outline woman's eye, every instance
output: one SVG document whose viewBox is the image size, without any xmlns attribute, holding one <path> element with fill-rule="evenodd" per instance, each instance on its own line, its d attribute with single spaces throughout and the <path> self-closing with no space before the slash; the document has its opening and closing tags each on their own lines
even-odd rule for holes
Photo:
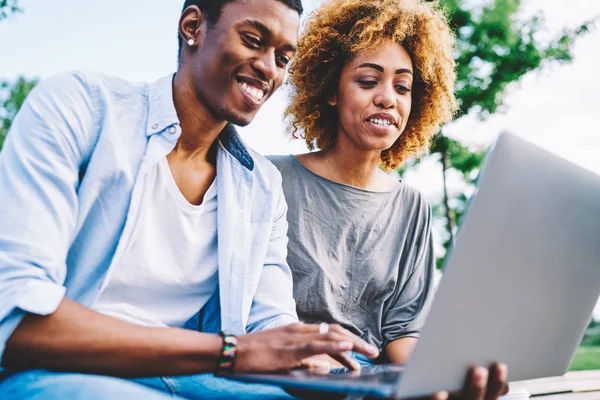
<svg viewBox="0 0 600 400">
<path fill-rule="evenodd" d="M 255 36 L 246 34 L 242 36 L 244 37 L 244 39 L 247 44 L 248 45 L 253 48 L 260 48 L 261 46 L 261 42 L 259 38 Z"/>
<path fill-rule="evenodd" d="M 368 87 L 368 88 L 373 87 L 376 85 L 377 85 L 377 81 L 371 80 L 359 80 L 358 82 L 361 86 Z"/>
<path fill-rule="evenodd" d="M 406 93 L 411 91 L 411 89 L 406 86 L 402 85 L 395 85 L 396 90 L 400 93 Z"/>
<path fill-rule="evenodd" d="M 281 66 L 284 67 L 289 63 L 290 59 L 286 56 L 282 55 L 277 55 L 279 56 L 276 56 L 277 63 Z"/>
</svg>

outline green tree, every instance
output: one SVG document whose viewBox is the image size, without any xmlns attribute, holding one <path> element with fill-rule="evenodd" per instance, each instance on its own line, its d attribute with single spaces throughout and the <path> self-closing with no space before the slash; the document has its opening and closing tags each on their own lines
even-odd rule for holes
<svg viewBox="0 0 600 400">
<path fill-rule="evenodd" d="M 0 81 L 0 151 L 13 119 L 23 103 L 26 97 L 37 82 L 37 80 L 29 80 L 23 77 L 19 77 L 16 81 L 12 82 L 4 81 Z M 21 11 L 16 0 L 0 0 L 0 21 L 4 20 L 13 14 Z"/>
<path fill-rule="evenodd" d="M 590 20 L 573 29 L 566 29 L 547 41 L 539 39 L 544 28 L 544 18 L 541 12 L 527 18 L 520 17 L 522 2 L 518 0 L 492 0 L 476 2 L 464 0 L 440 0 L 441 4 L 447 12 L 457 40 L 457 49 L 455 57 L 457 64 L 457 78 L 456 93 L 460 107 L 457 118 L 470 114 L 483 120 L 493 114 L 504 110 L 503 101 L 510 83 L 518 81 L 524 75 L 554 62 L 567 63 L 573 60 L 572 48 L 576 40 L 591 29 L 594 21 Z M 473 184 L 485 152 L 481 150 L 473 151 L 464 144 L 445 135 L 443 129 L 432 141 L 430 156 L 440 161 L 443 180 L 443 195 L 441 203 L 433 205 L 434 215 L 444 221 L 446 235 L 444 247 L 448 248 L 453 242 L 457 225 L 468 201 L 468 191 L 452 197 L 448 192 L 447 177 L 450 170 L 459 171 L 467 188 Z"/>
<path fill-rule="evenodd" d="M 19 77 L 15 82 L 0 82 L 0 151 L 11 125 L 12 121 L 29 93 L 37 83 L 37 80 L 29 80 L 23 77 Z"/>
<path fill-rule="evenodd" d="M 12 14 L 21 11 L 19 7 L 18 6 L 18 1 L 16 0 L 0 0 L 0 21 L 4 20 L 5 19 Z"/>
</svg>

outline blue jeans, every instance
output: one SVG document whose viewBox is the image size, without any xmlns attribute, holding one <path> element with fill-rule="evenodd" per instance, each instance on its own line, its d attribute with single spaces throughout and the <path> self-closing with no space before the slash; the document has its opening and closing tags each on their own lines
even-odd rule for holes
<svg viewBox="0 0 600 400">
<path fill-rule="evenodd" d="M 160 400 L 185 399 L 189 400 L 220 399 L 258 399 L 283 400 L 296 399 L 279 387 L 257 384 L 248 384 L 216 377 L 211 374 L 204 374 L 174 377 L 160 377 L 136 379 L 130 380 L 105 376 L 83 374 L 54 372 L 42 370 L 32 370 L 8 375 L 0 381 L 0 399 L 13 400 L 21 399 L 42 400 L 135 400 L 139 399 L 148 400 Z"/>
</svg>

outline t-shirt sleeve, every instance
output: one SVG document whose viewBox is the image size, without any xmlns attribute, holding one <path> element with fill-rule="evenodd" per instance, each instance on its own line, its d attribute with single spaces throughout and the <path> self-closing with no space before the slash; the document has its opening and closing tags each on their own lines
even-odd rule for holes
<svg viewBox="0 0 600 400">
<path fill-rule="evenodd" d="M 434 282 L 435 260 L 431 227 L 431 208 L 425 200 L 421 200 L 414 218 L 413 233 L 409 241 L 410 251 L 403 264 L 399 266 L 399 274 L 398 285 L 383 316 L 382 327 L 383 346 L 385 347 L 389 342 L 406 337 L 419 337 L 434 296 Z"/>
</svg>

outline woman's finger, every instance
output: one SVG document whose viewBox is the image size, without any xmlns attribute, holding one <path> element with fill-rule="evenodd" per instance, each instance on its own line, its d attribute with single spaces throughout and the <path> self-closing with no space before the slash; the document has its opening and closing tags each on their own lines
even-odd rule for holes
<svg viewBox="0 0 600 400">
<path fill-rule="evenodd" d="M 311 357 L 304 359 L 300 362 L 299 367 L 300 368 L 313 370 L 320 374 L 326 374 L 330 372 L 331 368 L 331 364 L 326 360 L 321 359 L 314 357 Z"/>
<path fill-rule="evenodd" d="M 340 353 L 338 354 L 331 354 L 330 356 L 344 366 L 352 370 L 358 371 L 361 369 L 361 365 L 347 353 Z"/>
<path fill-rule="evenodd" d="M 487 384 L 487 389 L 485 399 L 488 400 L 496 400 L 500 396 L 504 394 L 506 384 L 507 376 L 507 366 L 504 364 L 500 364 L 496 363 L 490 368 L 489 372 L 489 376 Z"/>
<path fill-rule="evenodd" d="M 467 380 L 462 392 L 464 400 L 483 400 L 486 393 L 487 382 L 489 373 L 487 369 L 480 367 L 474 367 L 470 369 Z"/>
</svg>

